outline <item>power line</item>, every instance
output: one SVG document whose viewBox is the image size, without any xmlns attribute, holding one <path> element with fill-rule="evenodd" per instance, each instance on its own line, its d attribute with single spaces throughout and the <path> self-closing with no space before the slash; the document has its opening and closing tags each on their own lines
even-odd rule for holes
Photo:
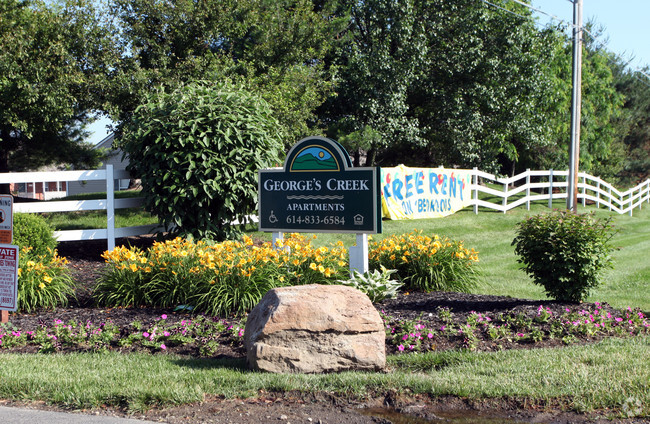
<svg viewBox="0 0 650 424">
<path fill-rule="evenodd" d="M 519 14 L 515 12 L 509 10 L 505 8 L 490 2 L 487 0 L 482 0 L 483 2 L 496 8 L 502 10 L 511 14 L 522 18 L 527 20 L 530 17 L 523 15 Z"/>
<path fill-rule="evenodd" d="M 599 40 L 595 35 L 590 32 L 583 26 L 582 30 L 591 36 L 592 40 L 601 47 L 603 47 L 606 51 L 615 55 L 624 65 L 637 73 L 642 75 L 650 81 L 650 75 L 646 73 L 636 66 L 631 64 L 632 59 L 627 60 L 617 53 L 607 49 L 607 45 Z M 508 0 L 528 8 L 536 12 L 547 16 L 554 20 L 556 20 L 567 25 L 571 28 L 575 27 L 573 23 L 546 12 L 527 3 L 521 0 Z M 520 17 L 528 19 L 528 17 L 516 13 L 485 0 L 482 1 L 497 8 Z M 634 74 L 634 78 L 640 82 L 650 87 L 649 83 L 642 80 Z M 613 63 L 610 57 L 606 56 L 610 63 Z M 573 4 L 573 0 L 567 0 L 568 2 Z"/>
</svg>

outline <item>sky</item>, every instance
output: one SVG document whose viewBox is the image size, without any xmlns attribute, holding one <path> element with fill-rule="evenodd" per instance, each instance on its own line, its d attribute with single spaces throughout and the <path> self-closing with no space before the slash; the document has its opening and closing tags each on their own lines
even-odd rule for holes
<svg viewBox="0 0 650 424">
<path fill-rule="evenodd" d="M 604 26 L 604 35 L 598 40 L 607 46 L 607 50 L 611 51 L 617 54 L 627 62 L 634 57 L 631 63 L 632 67 L 639 69 L 650 65 L 650 5 L 650 0 L 583 0 L 583 24 L 591 20 Z M 532 0 L 532 6 L 569 23 L 573 22 L 573 3 L 569 0 Z M 107 136 L 108 132 L 105 127 L 110 122 L 103 118 L 87 128 L 93 133 L 88 140 L 94 145 Z M 539 22 L 544 25 L 550 22 L 558 23 L 558 21 L 540 13 L 535 14 L 539 17 Z"/>
<path fill-rule="evenodd" d="M 634 57 L 631 64 L 635 68 L 641 69 L 646 66 L 650 65 L 650 26 L 647 22 L 650 18 L 650 0 L 582 0 L 583 16 L 583 25 L 590 21 L 600 24 L 604 27 L 604 32 L 599 41 L 605 45 L 608 50 L 615 53 L 627 61 Z M 533 0 L 530 5 L 547 13 L 570 23 L 573 23 L 573 3 L 569 0 Z M 545 15 L 537 13 L 540 23 L 558 22 Z"/>
</svg>

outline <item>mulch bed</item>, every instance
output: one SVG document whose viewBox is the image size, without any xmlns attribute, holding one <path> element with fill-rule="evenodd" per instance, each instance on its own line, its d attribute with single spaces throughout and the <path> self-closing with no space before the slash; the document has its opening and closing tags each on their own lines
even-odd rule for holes
<svg viewBox="0 0 650 424">
<path fill-rule="evenodd" d="M 71 300 L 68 306 L 54 310 L 41 310 L 31 314 L 10 314 L 10 323 L 18 330 L 34 330 L 40 326 L 51 325 L 56 320 L 98 324 L 109 320 L 121 328 L 126 329 L 135 321 L 142 323 L 143 328 L 154 326 L 163 314 L 167 315 L 167 323 L 175 323 L 184 320 L 192 319 L 192 315 L 185 312 L 168 309 L 144 307 L 140 308 L 115 308 L 97 307 L 93 302 L 92 291 L 105 265 L 101 255 L 106 248 L 106 241 L 61 242 L 58 253 L 68 259 L 72 275 L 77 284 L 76 298 Z M 376 304 L 377 309 L 393 323 L 404 321 L 419 321 L 427 328 L 436 330 L 450 323 L 442 319 L 438 312 L 440 308 L 447 308 L 451 313 L 454 327 L 462 327 L 471 313 L 479 313 L 485 316 L 497 317 L 501 314 L 522 314 L 532 319 L 537 315 L 540 305 L 551 310 L 554 315 L 561 315 L 566 309 L 589 308 L 593 309 L 594 305 L 520 299 L 498 296 L 445 292 L 423 293 L 412 292 L 399 295 L 395 298 Z M 562 341 L 557 339 L 545 340 L 533 343 L 514 340 L 491 341 L 484 333 L 474 348 L 483 351 L 488 351 L 517 348 L 533 348 L 562 346 Z M 425 350 L 444 350 L 465 348 L 467 342 L 461 333 L 456 336 L 436 338 L 435 342 L 425 341 Z M 244 357 L 244 351 L 240 342 L 225 339 L 220 344 L 224 346 L 214 356 Z M 117 245 L 136 246 L 145 249 L 156 240 L 151 237 L 138 237 L 118 240 Z M 179 346 L 170 348 L 165 352 L 192 355 L 197 355 L 197 346 Z M 594 342 L 603 339 L 602 335 L 578 337 L 574 342 L 580 344 Z M 212 318 L 236 325 L 241 321 L 239 317 Z M 16 351 L 31 352 L 36 350 L 36 346 L 16 347 Z M 397 346 L 388 345 L 387 354 L 397 353 Z M 602 310 L 615 312 L 608 304 L 601 304 Z M 548 330 L 543 324 L 536 324 L 537 329 Z M 123 351 L 130 349 L 118 348 Z"/>
</svg>

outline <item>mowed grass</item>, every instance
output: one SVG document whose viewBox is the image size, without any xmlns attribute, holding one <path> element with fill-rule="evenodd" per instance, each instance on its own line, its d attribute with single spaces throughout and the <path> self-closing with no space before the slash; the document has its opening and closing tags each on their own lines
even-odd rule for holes
<svg viewBox="0 0 650 424">
<path fill-rule="evenodd" d="M 377 240 L 392 234 L 408 233 L 417 229 L 425 234 L 436 234 L 463 241 L 466 247 L 479 251 L 480 267 L 485 276 L 472 293 L 506 296 L 529 299 L 547 299 L 542 287 L 535 285 L 519 264 L 512 245 L 518 223 L 530 216 L 550 212 L 547 202 L 531 204 L 531 210 L 522 207 L 511 210 L 506 213 L 480 208 L 476 215 L 471 207 L 444 218 L 394 221 L 384 221 L 382 234 L 373 235 L 372 239 Z M 596 206 L 578 207 L 578 213 L 592 212 L 598 217 L 604 219 L 611 218 L 618 231 L 610 242 L 618 248 L 612 255 L 614 268 L 604 271 L 601 278 L 601 285 L 592 292 L 587 301 L 606 302 L 617 308 L 638 307 L 645 311 L 650 311 L 650 229 L 650 204 L 644 203 L 642 209 L 635 209 L 632 216 L 618 214 Z M 324 233 L 316 235 L 315 245 L 327 245 L 341 239 L 347 247 L 356 244 L 355 234 L 338 234 Z M 564 202 L 558 202 L 553 205 L 556 209 L 566 207 Z M 256 233 L 258 237 L 270 240 L 270 235 Z"/>
<path fill-rule="evenodd" d="M 67 230 L 90 229 L 101 229 L 107 227 L 107 216 L 106 211 L 75 211 L 73 212 L 55 212 L 42 214 L 53 229 L 58 231 Z M 115 224 L 117 228 L 146 225 L 157 226 L 158 222 L 157 218 L 141 208 L 126 208 L 115 210 Z M 71 200 L 82 200 L 105 199 L 107 193 L 90 193 L 86 194 L 74 195 L 54 200 L 58 201 Z M 119 191 L 115 192 L 115 199 L 139 197 L 140 191 L 128 190 L 130 191 Z"/>
<path fill-rule="evenodd" d="M 360 399 L 387 393 L 420 394 L 477 398 L 512 398 L 532 404 L 576 411 L 607 410 L 616 414 L 629 414 L 628 407 L 633 406 L 635 415 L 649 414 L 650 399 L 650 337 L 638 337 L 626 339 L 610 339 L 591 346 L 575 346 L 558 349 L 515 350 L 490 353 L 474 353 L 457 351 L 396 356 L 388 358 L 390 373 L 348 372 L 318 375 L 274 374 L 248 371 L 243 360 L 193 359 L 164 355 L 128 354 L 109 353 L 103 354 L 36 355 L 5 354 L 0 362 L 0 398 L 27 400 L 44 400 L 71 408 L 91 408 L 105 405 L 121 407 L 136 411 L 156 406 L 201 402 L 208 395 L 245 398 L 255 396 L 261 392 L 323 392 Z"/>
</svg>

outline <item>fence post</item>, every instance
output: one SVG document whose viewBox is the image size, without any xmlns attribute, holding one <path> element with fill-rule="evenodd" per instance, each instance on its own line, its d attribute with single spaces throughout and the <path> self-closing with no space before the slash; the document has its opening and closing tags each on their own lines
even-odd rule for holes
<svg viewBox="0 0 650 424">
<path fill-rule="evenodd" d="M 629 216 L 632 217 L 633 215 L 633 196 L 634 190 L 631 190 L 629 199 L 630 207 Z"/>
<path fill-rule="evenodd" d="M 597 200 L 596 205 L 598 209 L 600 206 L 600 193 L 601 181 L 600 177 L 598 177 L 597 182 L 597 189 L 596 194 Z"/>
<path fill-rule="evenodd" d="M 503 183 L 503 188 L 504 196 L 502 201 L 503 211 L 504 215 L 506 212 L 507 205 L 508 191 L 508 185 L 507 183 Z"/>
<path fill-rule="evenodd" d="M 107 206 L 106 213 L 107 211 L 107 246 L 109 251 L 112 251 L 115 247 L 115 212 L 114 189 L 114 172 L 112 164 L 106 164 L 106 184 Z"/>
<path fill-rule="evenodd" d="M 478 168 L 474 166 L 473 171 L 473 179 L 475 188 L 474 191 L 474 213 L 478 215 L 478 177 L 477 172 L 478 174 Z"/>
<path fill-rule="evenodd" d="M 553 197 L 553 169 L 550 169 L 549 172 L 549 197 L 548 208 L 551 209 L 552 209 Z"/>
<path fill-rule="evenodd" d="M 527 174 L 526 179 L 526 190 L 527 206 L 527 210 L 530 210 L 530 170 L 529 167 L 526 171 Z"/>
<path fill-rule="evenodd" d="M 610 206 L 609 207 L 609 211 L 612 211 L 612 205 L 613 199 L 611 193 L 612 191 L 610 186 L 608 189 L 609 202 Z"/>
<path fill-rule="evenodd" d="M 586 178 L 584 175 L 582 179 L 583 181 L 582 198 L 582 202 L 583 208 L 586 207 Z"/>
</svg>

